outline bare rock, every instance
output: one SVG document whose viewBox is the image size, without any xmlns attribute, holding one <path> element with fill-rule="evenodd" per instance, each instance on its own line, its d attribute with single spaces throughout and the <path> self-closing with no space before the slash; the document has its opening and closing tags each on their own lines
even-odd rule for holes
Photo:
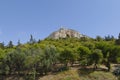
<svg viewBox="0 0 120 80">
<path fill-rule="evenodd" d="M 79 33 L 79 32 L 72 29 L 60 28 L 59 30 L 54 32 L 47 37 L 50 38 L 54 39 L 67 38 L 77 38 L 88 37 L 84 35 Z"/>
</svg>

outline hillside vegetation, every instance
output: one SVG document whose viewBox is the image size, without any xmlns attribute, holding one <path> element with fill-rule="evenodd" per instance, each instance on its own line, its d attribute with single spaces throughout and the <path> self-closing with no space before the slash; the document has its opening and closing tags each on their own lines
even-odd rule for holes
<svg viewBox="0 0 120 80">
<path fill-rule="evenodd" d="M 50 79 L 51 74 L 56 73 L 58 74 L 52 75 L 53 79 L 54 80 L 101 80 L 113 80 L 115 79 L 111 72 L 111 63 L 114 64 L 119 64 L 120 60 L 120 34 L 116 40 L 113 36 L 109 36 L 109 35 L 104 38 L 102 38 L 99 36 L 98 35 L 95 39 L 91 38 L 83 37 L 79 39 L 77 38 L 69 38 L 69 37 L 61 39 L 48 39 L 36 41 L 31 34 L 31 37 L 29 41 L 25 44 L 21 44 L 19 40 L 17 45 L 16 46 L 12 44 L 12 41 L 9 42 L 7 46 L 3 46 L 5 45 L 2 43 L 0 45 L 0 78 L 3 80 L 7 79 L 6 78 L 10 80 L 9 76 L 10 77 L 16 76 L 18 77 L 16 80 L 19 80 L 22 76 L 22 79 L 27 80 L 38 80 L 43 78 L 45 80 L 44 77 L 45 75 L 47 80 L 47 75 Z M 81 71 L 86 72 L 90 72 L 87 70 L 86 69 L 88 69 L 93 72 L 84 75 L 79 73 L 81 73 Z M 77 65 L 77 69 L 74 70 L 74 69 L 69 70 L 70 67 L 75 68 L 76 64 Z M 99 70 L 99 65 L 104 65 L 102 66 L 106 67 Z M 81 68 L 85 69 L 87 71 L 85 71 L 81 70 Z M 12 80 L 15 80 L 15 77 L 14 79 Z"/>
</svg>

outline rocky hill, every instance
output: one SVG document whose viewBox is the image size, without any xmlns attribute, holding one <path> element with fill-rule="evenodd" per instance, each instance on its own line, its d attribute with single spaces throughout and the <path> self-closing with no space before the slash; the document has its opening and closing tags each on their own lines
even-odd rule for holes
<svg viewBox="0 0 120 80">
<path fill-rule="evenodd" d="M 72 29 L 62 28 L 60 28 L 60 29 L 54 32 L 48 36 L 48 38 L 57 39 L 70 37 L 68 38 L 77 38 L 88 37 L 84 35 L 79 33 L 79 32 Z"/>
</svg>

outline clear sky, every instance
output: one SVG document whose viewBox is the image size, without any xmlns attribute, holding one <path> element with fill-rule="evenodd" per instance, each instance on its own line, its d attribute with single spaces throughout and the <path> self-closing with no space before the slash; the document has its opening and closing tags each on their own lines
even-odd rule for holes
<svg viewBox="0 0 120 80">
<path fill-rule="evenodd" d="M 11 39 L 15 45 L 19 39 L 23 44 L 29 40 L 30 36 L 31 33 L 35 39 L 43 39 L 49 35 L 52 32 L 58 29 L 62 26 L 76 30 L 83 34 L 87 35 L 91 37 L 96 37 L 94 36 L 99 35 L 103 37 L 109 34 L 114 36 L 117 37 L 119 32 L 120 32 L 120 0 L 0 0 L 0 42 L 4 42 L 3 41 L 7 44 Z"/>
</svg>

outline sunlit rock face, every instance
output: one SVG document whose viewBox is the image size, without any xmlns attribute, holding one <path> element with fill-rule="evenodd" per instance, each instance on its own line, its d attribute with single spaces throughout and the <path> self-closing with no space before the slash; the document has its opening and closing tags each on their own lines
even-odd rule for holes
<svg viewBox="0 0 120 80">
<path fill-rule="evenodd" d="M 59 30 L 54 32 L 47 37 L 50 38 L 54 39 L 67 38 L 77 38 L 88 37 L 84 35 L 79 33 L 79 32 L 76 31 L 72 29 L 60 28 Z"/>
</svg>

